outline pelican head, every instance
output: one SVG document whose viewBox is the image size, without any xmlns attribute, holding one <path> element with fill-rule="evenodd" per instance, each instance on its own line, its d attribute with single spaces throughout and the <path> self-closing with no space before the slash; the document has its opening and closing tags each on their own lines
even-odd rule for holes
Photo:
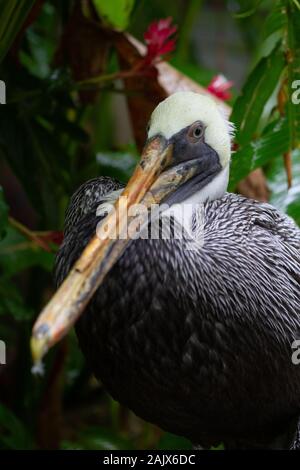
<svg viewBox="0 0 300 470">
<path fill-rule="evenodd" d="M 224 194 L 228 184 L 229 168 L 231 153 L 231 140 L 233 132 L 233 126 L 225 117 L 213 99 L 205 95 L 184 91 L 173 94 L 159 104 L 152 113 L 148 128 L 148 142 L 152 139 L 160 139 L 162 144 L 172 146 L 172 154 L 171 165 L 174 169 L 179 163 L 190 162 L 188 168 L 194 161 L 195 165 L 195 174 L 183 185 L 179 185 L 175 190 L 172 196 L 166 199 L 170 205 L 175 202 L 180 202 L 192 196 L 194 192 L 199 193 L 203 188 L 204 199 L 214 199 Z"/>
<path fill-rule="evenodd" d="M 134 215 L 128 216 L 133 205 L 143 203 L 147 208 L 150 203 L 166 203 L 170 205 L 184 201 L 199 191 L 204 192 L 206 200 L 219 197 L 226 191 L 230 159 L 231 137 L 231 128 L 213 100 L 206 96 L 191 92 L 177 92 L 161 102 L 153 112 L 149 123 L 147 140 L 139 163 L 128 184 L 115 204 L 113 213 L 109 213 L 105 219 L 103 224 L 107 229 L 101 238 L 95 234 L 61 286 L 40 315 L 33 329 L 32 350 L 34 359 L 37 363 L 46 351 L 68 331 L 83 311 L 92 296 L 112 267 L 125 250 L 130 238 L 126 234 L 128 219 L 135 221 Z"/>
<path fill-rule="evenodd" d="M 152 138 L 156 135 L 160 135 L 168 140 L 186 145 L 198 145 L 203 142 L 217 153 L 220 160 L 220 164 L 224 167 L 230 162 L 232 125 L 225 118 L 222 112 L 213 99 L 205 95 L 187 91 L 182 91 L 169 96 L 156 107 L 151 116 L 148 128 L 148 138 Z M 198 154 L 198 149 L 194 146 L 192 152 Z"/>
</svg>

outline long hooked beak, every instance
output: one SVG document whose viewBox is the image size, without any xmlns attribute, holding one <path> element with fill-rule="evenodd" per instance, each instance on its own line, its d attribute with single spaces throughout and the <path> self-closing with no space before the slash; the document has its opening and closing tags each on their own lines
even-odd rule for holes
<svg viewBox="0 0 300 470">
<path fill-rule="evenodd" d="M 90 241 L 64 281 L 52 298 L 40 314 L 33 328 L 31 343 L 32 356 L 35 363 L 39 363 L 47 351 L 65 335 L 76 321 L 107 274 L 124 251 L 130 240 L 127 233 L 129 212 L 132 206 L 141 202 L 148 208 L 153 202 L 158 204 L 171 192 L 194 175 L 196 170 L 193 162 L 165 170 L 172 162 L 172 146 L 161 136 L 156 136 L 149 140 L 143 151 L 141 159 L 121 196 L 116 202 L 113 211 L 109 213 L 101 224 L 100 229 Z"/>
</svg>

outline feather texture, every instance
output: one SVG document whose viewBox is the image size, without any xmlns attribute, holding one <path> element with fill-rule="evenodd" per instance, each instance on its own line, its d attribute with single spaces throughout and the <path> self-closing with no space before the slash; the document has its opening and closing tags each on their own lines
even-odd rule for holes
<svg viewBox="0 0 300 470">
<path fill-rule="evenodd" d="M 189 240 L 133 240 L 94 296 L 77 325 L 79 343 L 90 365 L 114 398 L 130 408 L 141 417 L 179 435 L 183 435 L 205 447 L 223 442 L 228 447 L 298 447 L 297 423 L 300 412 L 300 368 L 292 363 L 292 342 L 300 337 L 300 232 L 292 220 L 271 206 L 233 194 L 226 193 L 223 197 L 203 204 L 203 244 L 196 250 L 186 250 Z M 91 237 L 101 217 L 96 216 L 96 210 L 104 195 L 121 187 L 118 183 L 98 178 L 82 187 L 72 199 L 67 215 L 65 240 L 57 256 L 55 273 L 57 285 L 61 283 Z M 89 202 L 87 211 L 82 209 L 88 198 Z"/>
</svg>

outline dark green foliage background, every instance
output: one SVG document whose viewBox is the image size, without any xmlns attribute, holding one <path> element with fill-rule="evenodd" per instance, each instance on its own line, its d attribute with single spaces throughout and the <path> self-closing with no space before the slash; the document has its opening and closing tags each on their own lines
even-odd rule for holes
<svg viewBox="0 0 300 470">
<path fill-rule="evenodd" d="M 105 449 L 155 448 L 174 449 L 190 448 L 190 443 L 178 437 L 163 433 L 137 418 L 114 402 L 91 376 L 78 349 L 74 333 L 46 357 L 46 374 L 40 378 L 32 375 L 29 346 L 30 332 L 35 317 L 52 293 L 51 272 L 54 258 L 55 244 L 52 252 L 45 251 L 13 223 L 15 218 L 35 232 L 62 230 L 65 209 L 70 195 L 82 182 L 97 175 L 108 174 L 126 182 L 139 156 L 134 141 L 118 146 L 114 140 L 115 121 L 111 106 L 113 92 L 110 87 L 101 91 L 95 103 L 83 104 L 78 98 L 78 92 L 67 65 L 58 67 L 55 55 L 61 36 L 75 3 L 71 0 L 45 0 L 35 20 L 24 30 L 24 22 L 38 2 L 33 0 L 0 0 L 0 79 L 5 81 L 7 88 L 7 104 L 0 107 L 0 185 L 0 216 L 0 338 L 7 344 L 7 365 L 0 365 L 0 449 L 62 448 Z M 295 0 L 259 0 L 211 2 L 198 0 L 151 0 L 94 0 L 93 4 L 99 16 L 107 27 L 127 30 L 140 39 L 152 20 L 172 16 L 179 29 L 176 50 L 170 61 L 181 71 L 205 86 L 219 70 L 209 69 L 198 60 L 196 42 L 191 40 L 195 19 L 211 8 L 215 22 L 228 16 L 239 34 L 249 61 L 241 91 L 235 87 L 231 119 L 237 127 L 236 142 L 237 149 L 232 159 L 230 190 L 236 190 L 238 182 L 256 168 L 262 167 L 270 189 L 270 201 L 300 222 L 300 106 L 292 103 L 293 82 L 300 78 L 300 3 Z M 284 153 L 292 156 L 293 186 L 288 192 L 283 160 Z M 112 50 L 105 73 L 115 72 L 119 69 L 116 56 Z M 278 105 L 278 90 L 285 98 L 282 107 Z"/>
</svg>

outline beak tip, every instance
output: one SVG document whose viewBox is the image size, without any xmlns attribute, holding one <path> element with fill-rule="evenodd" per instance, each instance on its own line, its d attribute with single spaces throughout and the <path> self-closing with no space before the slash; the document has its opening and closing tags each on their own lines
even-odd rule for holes
<svg viewBox="0 0 300 470">
<path fill-rule="evenodd" d="M 48 338 L 44 336 L 42 337 L 38 337 L 33 334 L 33 335 L 30 342 L 31 353 L 34 365 L 40 364 L 42 359 L 47 352 L 48 350 L 47 339 Z"/>
</svg>

